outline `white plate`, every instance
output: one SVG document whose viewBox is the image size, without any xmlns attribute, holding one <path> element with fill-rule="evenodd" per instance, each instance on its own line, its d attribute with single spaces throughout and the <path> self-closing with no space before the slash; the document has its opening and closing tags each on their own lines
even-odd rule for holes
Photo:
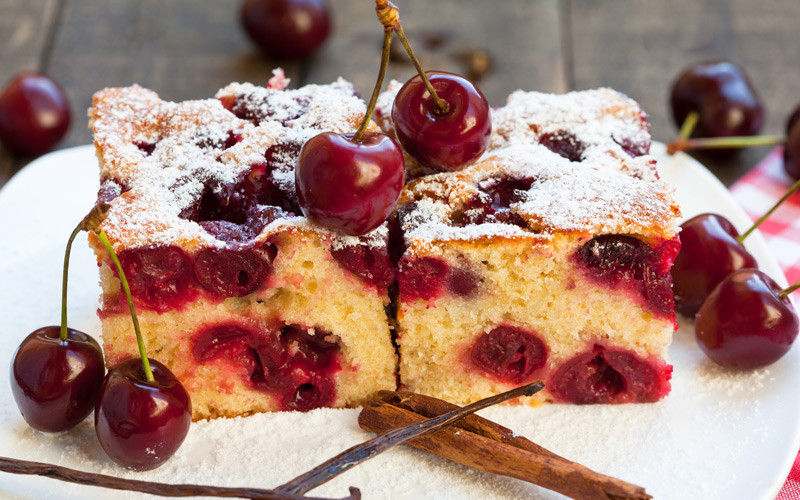
<svg viewBox="0 0 800 500">
<path fill-rule="evenodd" d="M 357 410 L 319 410 L 304 414 L 283 413 L 194 424 L 184 445 L 173 459 L 159 469 L 146 473 L 133 473 L 117 467 L 102 454 L 89 419 L 70 432 L 50 436 L 31 430 L 22 420 L 11 398 L 8 379 L 10 357 L 23 337 L 38 327 L 59 322 L 60 280 L 64 246 L 69 233 L 93 203 L 97 187 L 97 169 L 92 146 L 55 152 L 30 164 L 0 192 L 0 424 L 0 455 L 61 464 L 70 467 L 148 480 L 272 488 L 370 436 L 356 426 Z M 800 350 L 796 346 L 782 360 L 767 369 L 745 374 L 727 373 L 709 362 L 695 345 L 690 323 L 682 325 L 669 352 L 675 367 L 672 393 L 665 401 L 647 405 L 512 407 L 492 408 L 482 413 L 557 453 L 602 472 L 644 486 L 656 499 L 772 499 L 784 482 L 800 444 Z M 397 448 L 359 466 L 312 493 L 337 497 L 347 496 L 347 486 L 358 486 L 366 498 L 560 498 L 555 494 L 520 481 L 484 474 L 411 449 Z M 742 231 L 750 222 L 725 189 L 707 170 L 684 154 L 661 160 L 661 176 L 677 187 L 677 196 L 686 217 L 709 210 L 726 215 Z M 96 335 L 100 325 L 95 314 L 99 293 L 95 261 L 83 237 L 79 237 L 73 251 L 69 289 L 69 326 Z M 67 484 L 49 479 L 0 474 L 0 498 L 134 498 L 129 494 Z M 747 247 L 756 257 L 762 269 L 784 285 L 783 276 L 757 233 L 747 240 Z M 663 147 L 655 145 L 655 153 L 663 158 Z"/>
</svg>

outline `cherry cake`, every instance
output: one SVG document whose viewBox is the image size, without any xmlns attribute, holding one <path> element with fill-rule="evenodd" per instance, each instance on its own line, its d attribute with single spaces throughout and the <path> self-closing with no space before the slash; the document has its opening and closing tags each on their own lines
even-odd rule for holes
<svg viewBox="0 0 800 500">
<path fill-rule="evenodd" d="M 363 237 L 353 237 L 315 226 L 302 216 L 294 190 L 294 164 L 304 141 L 322 131 L 350 132 L 358 126 L 366 107 L 347 81 L 286 91 L 286 81 L 278 71 L 265 88 L 235 83 L 221 90 L 214 99 L 176 103 L 162 101 L 155 93 L 137 86 L 106 89 L 95 94 L 90 114 L 101 175 L 99 199 L 111 203 L 109 214 L 102 226 L 114 247 L 126 272 L 149 353 L 172 369 L 191 394 L 194 419 L 244 415 L 256 412 L 360 405 L 378 390 L 395 388 L 397 362 L 385 310 L 390 305 L 387 288 L 396 278 L 389 259 L 387 223 Z M 95 236 L 90 239 L 98 259 L 103 292 L 100 310 L 106 361 L 110 366 L 138 354 L 129 313 L 114 266 Z"/>
<path fill-rule="evenodd" d="M 669 269 L 679 249 L 678 226 L 679 210 L 672 197 L 672 189 L 659 180 L 654 160 L 649 154 L 650 141 L 648 120 L 636 103 L 613 90 L 601 89 L 559 95 L 517 91 L 510 96 L 506 106 L 492 111 L 493 133 L 490 149 L 481 161 L 463 170 L 419 177 L 405 186 L 394 223 L 401 242 L 394 251 L 399 264 L 396 303 L 396 337 L 400 356 L 399 375 L 403 388 L 464 404 L 539 378 L 547 385 L 535 400 L 577 404 L 655 402 L 669 393 L 672 367 L 664 359 L 676 325 Z M 382 112 L 377 119 L 388 130 L 387 116 Z"/>
<path fill-rule="evenodd" d="M 489 151 L 476 163 L 459 172 L 432 173 L 406 156 L 407 182 L 391 220 L 364 236 L 354 237 L 317 226 L 302 216 L 294 188 L 294 169 L 302 144 L 320 131 L 353 132 L 366 109 L 347 81 L 288 90 L 280 72 L 264 87 L 233 83 L 208 100 L 171 103 L 138 86 L 98 91 L 90 111 L 101 172 L 100 199 L 112 205 L 103 227 L 118 253 L 128 277 L 150 354 L 166 363 L 191 393 L 195 419 L 273 411 L 360 405 L 378 390 L 400 387 L 463 404 L 539 378 L 547 384 L 535 400 L 583 404 L 657 401 L 669 393 L 671 368 L 664 357 L 676 324 L 669 269 L 679 248 L 677 219 L 680 215 L 670 188 L 658 179 L 646 117 L 633 100 L 607 89 L 552 95 L 518 91 L 492 113 L 493 132 Z M 137 354 L 134 335 L 117 274 L 100 244 L 94 239 L 103 291 L 100 313 L 107 364 L 112 365 Z M 399 84 L 393 83 L 379 102 L 375 120 L 388 134 L 393 132 L 388 110 Z"/>
</svg>

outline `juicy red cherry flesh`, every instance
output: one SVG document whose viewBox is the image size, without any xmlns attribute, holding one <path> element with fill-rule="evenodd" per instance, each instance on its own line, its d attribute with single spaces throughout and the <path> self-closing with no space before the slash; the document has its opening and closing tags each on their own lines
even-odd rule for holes
<svg viewBox="0 0 800 500">
<path fill-rule="evenodd" d="M 784 169 L 789 176 L 796 180 L 800 180 L 800 122 L 795 118 L 795 122 L 788 133 L 783 155 L 784 164 Z M 800 113 L 800 108 L 798 110 Z"/>
<path fill-rule="evenodd" d="M 538 141 L 552 151 L 573 162 L 580 162 L 583 158 L 585 147 L 573 134 L 567 131 L 562 130 L 555 132 L 542 134 Z"/>
<path fill-rule="evenodd" d="M 41 155 L 53 147 L 66 133 L 70 125 L 71 115 L 67 99 L 62 89 L 50 78 L 34 72 L 24 72 L 15 76 L 0 94 L 0 140 L 9 150 L 22 155 Z"/>
<path fill-rule="evenodd" d="M 60 326 L 50 326 L 35 330 L 23 340 L 12 359 L 10 379 L 13 397 L 25 421 L 33 428 L 47 432 L 58 432 L 70 429 L 86 418 L 93 410 L 105 371 L 103 357 L 100 346 L 94 338 L 77 330 L 67 329 L 68 335 L 66 342 L 60 339 Z"/>
<path fill-rule="evenodd" d="M 195 258 L 195 274 L 199 282 L 208 292 L 220 298 L 233 297 L 241 297 L 253 292 L 261 286 L 264 280 L 271 273 L 271 265 L 254 249 L 227 249 L 205 248 L 199 252 Z"/>
<path fill-rule="evenodd" d="M 424 257 L 420 258 L 403 258 L 400 262 L 398 274 L 399 293 L 402 301 L 409 302 L 419 299 L 428 300 L 440 298 L 446 292 L 450 271 L 448 264 L 438 259 L 431 257 Z"/>
<path fill-rule="evenodd" d="M 458 75 L 439 72 L 425 72 L 438 96 L 448 104 L 449 108 L 446 112 L 441 112 L 419 76 L 415 76 L 405 83 L 395 98 L 391 114 L 398 140 L 408 154 L 422 164 L 439 171 L 457 171 L 477 160 L 487 149 L 491 133 L 490 107 L 482 92 L 472 82 Z"/>
<path fill-rule="evenodd" d="M 699 346 L 711 360 L 724 367 L 743 370 L 760 368 L 772 364 L 783 356 L 790 349 L 798 334 L 798 316 L 787 297 L 779 298 L 780 286 L 764 273 L 755 269 L 741 269 L 730 275 L 715 288 L 704 302 L 696 317 L 695 332 Z"/>
<path fill-rule="evenodd" d="M 276 331 L 258 331 L 236 324 L 221 324 L 202 330 L 196 337 L 193 353 L 198 363 L 207 363 L 222 359 L 244 367 L 249 374 L 248 383 L 255 388 L 276 395 L 282 410 L 308 411 L 315 408 L 331 406 L 336 400 L 334 377 L 341 368 L 339 363 L 340 347 L 325 331 L 316 328 L 313 333 L 296 325 L 285 326 Z"/>
<path fill-rule="evenodd" d="M 543 367 L 547 361 L 548 350 L 543 341 L 533 333 L 512 326 L 498 326 L 479 337 L 473 346 L 470 353 L 472 363 L 480 369 L 496 379 L 509 383 L 519 384 L 531 379 L 537 370 Z"/>
<path fill-rule="evenodd" d="M 119 255 L 120 261 L 129 283 L 132 295 L 138 305 L 160 312 L 178 308 L 192 298 L 192 290 L 195 280 L 191 259 L 180 248 L 172 246 L 165 247 L 148 247 L 122 251 Z"/>
<path fill-rule="evenodd" d="M 680 127 L 690 112 L 695 110 L 699 115 L 699 121 L 692 136 L 703 137 L 743 136 L 758 134 L 764 121 L 764 110 L 760 99 L 744 70 L 732 62 L 700 62 L 686 69 L 673 84 L 671 94 L 671 109 L 676 126 Z"/>
<path fill-rule="evenodd" d="M 380 226 L 394 210 L 404 182 L 405 168 L 402 152 L 393 139 L 383 134 L 366 133 L 361 143 L 352 142 L 352 134 L 337 134 L 325 132 L 311 138 L 302 148 L 295 172 L 297 196 L 306 217 L 317 224 L 342 231 L 350 235 L 362 235 Z"/>
<path fill-rule="evenodd" d="M 188 393 L 172 372 L 158 361 L 150 359 L 149 363 L 155 380 L 151 382 L 146 380 L 141 359 L 131 358 L 119 364 L 110 370 L 103 381 L 95 409 L 95 428 L 98 439 L 106 454 L 115 462 L 130 469 L 141 471 L 157 468 L 174 455 L 186 437 L 191 423 L 191 401 Z"/>
<path fill-rule="evenodd" d="M 331 250 L 332 257 L 345 269 L 354 274 L 364 281 L 377 287 L 385 289 L 396 280 L 396 270 L 391 261 L 388 251 L 382 247 L 374 247 L 360 244 L 347 246 Z"/>
<path fill-rule="evenodd" d="M 550 390 L 557 400 L 577 404 L 596 404 L 640 402 L 656 402 L 668 394 L 670 389 L 671 367 L 667 365 L 659 366 L 629 351 L 604 348 L 596 344 L 591 352 L 576 355 L 559 366 L 551 376 Z"/>
<path fill-rule="evenodd" d="M 245 0 L 241 9 L 241 22 L 249 36 L 267 56 L 280 59 L 299 59 L 307 57 L 326 41 L 330 31 L 330 14 L 327 2 L 323 0 Z"/>
<path fill-rule="evenodd" d="M 747 268 L 757 268 L 757 263 L 751 254 L 735 239 L 740 235 L 729 221 L 720 215 L 706 213 L 694 217 L 682 223 L 680 232 L 681 248 L 671 271 L 676 310 L 685 317 L 693 318 L 706 298 L 721 281 L 738 269 Z"/>
<path fill-rule="evenodd" d="M 681 244 L 676 239 L 664 241 L 654 248 L 635 237 L 624 235 L 602 235 L 592 239 L 579 249 L 576 255 L 578 260 L 593 280 L 611 288 L 621 286 L 639 295 L 654 312 L 667 317 L 674 317 L 674 304 L 671 279 L 669 269 Z"/>
</svg>

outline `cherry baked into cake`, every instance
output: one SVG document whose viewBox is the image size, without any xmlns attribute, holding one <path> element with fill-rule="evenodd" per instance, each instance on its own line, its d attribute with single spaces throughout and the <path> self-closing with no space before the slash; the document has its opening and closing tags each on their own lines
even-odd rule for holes
<svg viewBox="0 0 800 500">
<path fill-rule="evenodd" d="M 255 412 L 359 405 L 378 390 L 396 388 L 396 358 L 385 311 L 389 303 L 387 288 L 395 279 L 394 268 L 389 264 L 387 223 L 363 237 L 351 237 L 313 225 L 301 215 L 294 189 L 294 162 L 304 141 L 323 130 L 352 131 L 362 118 L 366 108 L 347 81 L 287 91 L 279 73 L 266 88 L 232 83 L 213 99 L 175 103 L 161 101 L 155 93 L 137 86 L 102 90 L 95 95 L 90 115 L 101 172 L 100 200 L 110 202 L 110 211 L 102 226 L 116 250 L 129 281 L 148 351 L 171 369 L 191 394 L 194 419 L 250 414 Z M 103 293 L 100 313 L 106 362 L 111 365 L 137 355 L 135 337 L 115 268 L 94 235 L 91 242 L 98 257 Z"/>
<path fill-rule="evenodd" d="M 90 114 L 101 171 L 100 199 L 112 205 L 102 226 L 120 257 L 138 310 L 148 351 L 171 368 L 191 394 L 194 419 L 272 411 L 360 405 L 378 390 L 400 387 L 463 404 L 539 378 L 547 383 L 536 399 L 570 403 L 656 402 L 668 393 L 671 368 L 664 357 L 675 327 L 669 268 L 678 250 L 678 211 L 669 188 L 657 176 L 646 117 L 635 102 L 607 88 L 558 96 L 516 91 L 505 106 L 493 111 L 491 148 L 479 162 L 459 172 L 431 174 L 407 157 L 408 176 L 398 208 L 389 221 L 359 238 L 321 227 L 303 217 L 295 191 L 295 165 L 303 143 L 322 131 L 354 132 L 366 107 L 345 81 L 287 90 L 279 72 L 266 88 L 233 83 L 208 100 L 171 103 L 138 86 L 108 89 L 96 93 Z M 117 274 L 99 242 L 92 236 L 101 274 L 103 341 L 108 365 L 136 355 L 136 344 Z M 382 109 L 399 87 L 395 84 L 380 100 L 376 121 L 391 134 L 391 120 Z"/>
<path fill-rule="evenodd" d="M 659 180 L 654 159 L 648 155 L 650 145 L 649 126 L 637 103 L 608 88 L 560 95 L 518 91 L 510 96 L 507 105 L 493 112 L 493 139 L 486 159 L 461 171 L 436 174 L 417 179 L 406 186 L 397 214 L 404 245 L 399 263 L 397 310 L 397 341 L 400 357 L 400 380 L 406 389 L 464 404 L 539 378 L 546 383 L 536 399 L 579 404 L 596 403 L 653 402 L 669 393 L 671 369 L 664 358 L 676 324 L 669 269 L 679 249 L 677 221 L 680 213 L 671 196 L 672 190 Z"/>
</svg>

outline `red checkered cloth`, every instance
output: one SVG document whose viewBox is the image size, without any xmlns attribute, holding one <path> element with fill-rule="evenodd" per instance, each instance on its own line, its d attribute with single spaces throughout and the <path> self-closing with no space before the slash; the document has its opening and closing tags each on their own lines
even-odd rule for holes
<svg viewBox="0 0 800 500">
<path fill-rule="evenodd" d="M 783 170 L 782 148 L 778 147 L 773 151 L 745 176 L 732 186 L 730 190 L 736 200 L 753 220 L 758 219 L 782 197 L 794 182 Z M 763 223 L 759 226 L 759 230 L 790 284 L 800 281 L 800 193 L 794 193 Z M 787 479 L 775 500 L 800 500 L 800 454 L 798 454 Z M 792 293 L 795 304 L 800 304 L 800 289 Z"/>
</svg>

